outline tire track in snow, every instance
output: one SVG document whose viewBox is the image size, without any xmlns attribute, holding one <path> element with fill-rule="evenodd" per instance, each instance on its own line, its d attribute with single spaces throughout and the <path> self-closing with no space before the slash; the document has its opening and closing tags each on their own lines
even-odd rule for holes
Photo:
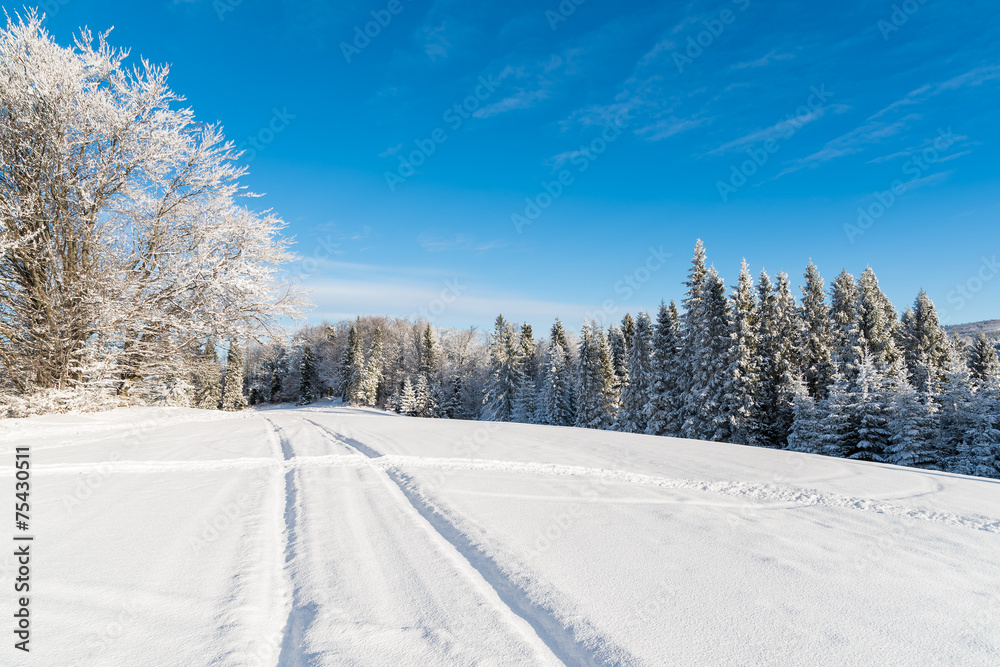
<svg viewBox="0 0 1000 667">
<path fill-rule="evenodd" d="M 599 631 L 577 614 L 571 624 L 564 624 L 552 609 L 533 600 L 496 561 L 465 534 L 444 514 L 417 495 L 393 463 L 398 457 L 384 455 L 357 441 L 339 434 L 324 426 L 303 417 L 304 421 L 308 422 L 335 441 L 356 448 L 367 456 L 369 465 L 385 474 L 380 477 L 394 490 L 402 495 L 401 501 L 408 502 L 423 525 L 447 545 L 441 545 L 451 553 L 457 552 L 457 564 L 471 567 L 499 599 L 508 611 L 526 622 L 537 640 L 543 642 L 559 661 L 567 665 L 576 665 L 588 667 L 608 664 L 627 665 L 639 662 L 624 649 L 603 638 Z M 593 638 L 585 643 L 576 638 L 577 633 Z"/>
<path fill-rule="evenodd" d="M 288 585 L 287 617 L 283 628 L 277 667 L 309 667 L 311 657 L 304 652 L 305 636 L 317 613 L 316 603 L 303 603 L 301 588 L 296 585 L 293 569 L 297 554 L 299 538 L 298 528 L 300 509 L 298 501 L 298 481 L 299 469 L 293 465 L 286 465 L 285 482 L 284 529 L 285 543 L 282 575 Z M 283 464 L 289 464 L 295 457 L 290 441 L 283 435 L 284 431 L 276 424 L 265 416 L 265 420 L 277 438 Z"/>
<path fill-rule="evenodd" d="M 675 478 L 598 468 L 531 462 L 502 461 L 483 459 L 439 458 L 399 455 L 383 455 L 362 444 L 358 454 L 311 456 L 278 460 L 262 457 L 192 461 L 111 461 L 75 464 L 39 464 L 33 467 L 35 475 L 72 474 L 148 473 L 248 469 L 275 466 L 291 471 L 296 468 L 369 465 L 386 471 L 403 467 L 432 469 L 507 472 L 557 476 L 596 478 L 614 482 L 682 490 L 700 491 L 767 504 L 773 509 L 806 507 L 819 505 L 944 524 L 1000 534 L 1000 518 L 971 514 L 962 515 L 907 506 L 877 498 L 857 498 L 808 488 L 753 482 L 705 481 Z M 13 477 L 14 469 L 0 469 L 0 477 Z M 335 436 L 342 445 L 352 447 L 354 442 Z"/>
</svg>

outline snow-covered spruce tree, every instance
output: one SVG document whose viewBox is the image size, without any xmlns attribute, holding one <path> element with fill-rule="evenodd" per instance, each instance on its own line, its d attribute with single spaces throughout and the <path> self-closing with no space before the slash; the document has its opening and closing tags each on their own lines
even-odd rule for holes
<svg viewBox="0 0 1000 667">
<path fill-rule="evenodd" d="M 772 284 L 766 271 L 762 271 L 758 287 L 760 308 L 758 342 L 758 374 L 757 392 L 752 402 L 753 412 L 750 431 L 752 444 L 775 448 L 784 447 L 792 426 L 793 414 L 793 381 L 799 365 L 800 354 L 797 346 L 801 338 L 802 326 L 798 318 L 798 310 L 791 292 L 787 275 L 781 272 L 777 286 Z"/>
<path fill-rule="evenodd" d="M 618 406 L 617 384 L 610 346 L 601 326 L 596 323 L 585 322 L 582 330 L 578 365 L 576 425 L 587 428 L 606 429 L 613 425 Z"/>
<path fill-rule="evenodd" d="M 437 409 L 437 402 L 428 380 L 430 374 L 424 373 L 418 373 L 416 383 L 414 387 L 415 401 L 415 415 L 427 418 L 435 417 Z"/>
<path fill-rule="evenodd" d="M 890 394 L 887 390 L 887 380 L 883 372 L 866 350 L 862 355 L 854 382 L 854 397 L 856 414 L 854 421 L 858 427 L 858 439 L 849 454 L 849 458 L 876 461 L 885 461 L 890 444 L 890 436 L 889 423 L 891 419 L 891 407 Z"/>
<path fill-rule="evenodd" d="M 629 347 L 623 330 L 616 325 L 612 324 L 608 332 L 608 340 L 612 355 L 612 363 L 615 371 L 616 381 L 616 385 L 620 395 L 621 391 L 626 387 L 629 381 L 628 368 L 628 359 Z M 634 337 L 634 321 L 632 324 Z"/>
<path fill-rule="evenodd" d="M 682 341 L 678 312 L 673 300 L 668 306 L 661 302 L 658 312 L 652 343 L 651 376 L 644 414 L 646 421 L 645 433 L 653 435 L 672 436 L 680 436 L 683 407 L 681 392 L 683 381 L 681 374 L 686 366 L 680 360 Z"/>
<path fill-rule="evenodd" d="M 981 331 L 972 348 L 969 357 L 970 378 L 977 391 L 987 388 L 1000 388 L 1000 361 L 995 347 Z"/>
<path fill-rule="evenodd" d="M 7 389 L 23 394 L 52 389 L 102 388 L 127 393 L 140 374 L 150 377 L 185 371 L 183 347 L 211 336 L 246 339 L 275 330 L 277 319 L 297 313 L 299 302 L 278 280 L 278 267 L 292 258 L 279 234 L 284 225 L 276 216 L 256 214 L 237 203 L 245 168 L 234 165 L 238 155 L 217 125 L 201 124 L 166 85 L 167 69 L 144 61 L 127 66 L 126 55 L 84 29 L 69 49 L 55 43 L 35 11 L 9 20 L 0 37 L 0 247 L 8 248 L 0 257 L 0 378 Z"/>
<path fill-rule="evenodd" d="M 512 325 L 500 315 L 496 319 L 494 332 L 490 345 L 490 375 L 485 391 L 482 418 L 486 421 L 511 421 L 514 408 L 514 401 L 523 377 L 521 353 L 517 338 Z"/>
<path fill-rule="evenodd" d="M 644 433 L 648 422 L 645 409 L 650 397 L 652 379 L 653 347 L 653 326 L 648 314 L 641 311 L 635 323 L 630 345 L 627 368 L 628 376 L 628 383 L 622 391 L 621 406 L 616 419 L 615 429 L 623 432 Z M 623 332 L 627 331 L 625 326 Z"/>
<path fill-rule="evenodd" d="M 727 399 L 730 406 L 732 441 L 737 444 L 756 444 L 752 422 L 756 415 L 754 400 L 760 396 L 760 377 L 758 361 L 760 334 L 759 313 L 752 278 L 745 258 L 742 262 L 738 283 L 732 294 L 733 324 L 733 339 L 732 356 L 728 374 L 731 378 L 730 393 Z"/>
<path fill-rule="evenodd" d="M 399 413 L 410 416 L 417 416 L 420 411 L 417 395 L 410 378 L 405 377 L 399 400 Z"/>
<path fill-rule="evenodd" d="M 222 375 L 218 360 L 215 341 L 209 338 L 197 354 L 197 360 L 194 367 L 194 406 L 201 409 L 215 410 L 221 408 L 222 392 Z"/>
<path fill-rule="evenodd" d="M 918 295 L 912 308 L 905 312 L 902 319 L 902 327 L 903 353 L 915 387 L 920 392 L 935 395 L 944 377 L 949 357 L 949 345 L 947 335 L 941 326 L 935 306 L 925 291 L 921 290 Z"/>
<path fill-rule="evenodd" d="M 284 387 L 283 381 L 288 372 L 288 356 L 284 347 L 279 346 L 275 356 L 270 365 L 269 401 L 273 403 L 281 401 Z"/>
<path fill-rule="evenodd" d="M 225 379 L 222 400 L 222 409 L 230 411 L 246 409 L 247 401 L 244 392 L 244 373 L 245 363 L 240 345 L 235 339 L 229 343 L 225 375 Z"/>
<path fill-rule="evenodd" d="M 317 399 L 320 388 L 316 365 L 316 357 L 311 344 L 305 343 L 302 348 L 299 369 L 300 380 L 298 394 L 298 403 L 302 405 L 311 403 Z"/>
<path fill-rule="evenodd" d="M 690 271 L 685 285 L 686 289 L 685 297 L 682 303 L 683 313 L 680 330 L 681 334 L 679 361 L 679 372 L 675 374 L 676 382 L 676 421 L 679 434 L 689 438 L 692 431 L 689 422 L 693 425 L 701 418 L 696 416 L 701 402 L 698 384 L 700 374 L 697 361 L 702 358 L 701 349 L 705 339 L 704 324 L 705 317 L 702 311 L 702 301 L 705 281 L 708 271 L 706 264 L 706 253 L 702 242 L 699 238 L 696 243 Z"/>
<path fill-rule="evenodd" d="M 691 364 L 692 377 L 685 398 L 685 421 L 682 427 L 683 436 L 692 439 L 726 442 L 731 438 L 729 408 L 726 398 L 730 391 L 731 381 L 727 373 L 731 363 L 732 345 L 731 311 L 724 282 L 713 267 L 701 282 L 698 299 L 700 317 L 697 321 L 692 347 L 694 357 Z"/>
<path fill-rule="evenodd" d="M 350 326 L 348 338 L 348 344 L 341 358 L 340 370 L 341 386 L 341 394 L 346 405 L 363 405 L 364 401 L 366 360 L 364 356 L 363 345 L 360 328 L 360 319 Z"/>
<path fill-rule="evenodd" d="M 932 413 L 930 400 L 917 392 L 907 378 L 903 377 L 896 385 L 891 400 L 891 418 L 888 425 L 890 437 L 886 460 L 891 464 L 916 467 L 926 467 L 934 465 L 934 438 L 936 434 L 935 421 Z"/>
<path fill-rule="evenodd" d="M 832 330 L 834 342 L 833 349 L 833 356 L 839 371 L 848 382 L 852 382 L 856 376 L 863 352 L 866 347 L 861 326 L 861 314 L 860 295 L 857 283 L 853 275 L 843 270 L 834 281 L 831 290 L 831 310 Z"/>
<path fill-rule="evenodd" d="M 636 328 L 636 321 L 630 313 L 626 313 L 622 320 L 621 326 L 621 330 L 624 340 L 626 353 L 631 349 Z M 627 360 L 628 354 L 626 354 L 626 364 L 627 366 Z"/>
<path fill-rule="evenodd" d="M 522 423 L 535 423 L 538 415 L 538 405 L 536 388 L 534 381 L 526 377 L 519 386 L 515 397 L 512 414 L 512 421 Z"/>
<path fill-rule="evenodd" d="M 835 370 L 833 382 L 829 385 L 827 398 L 820 401 L 817 406 L 817 415 L 819 419 L 820 445 L 820 453 L 834 457 L 846 457 L 854 450 L 859 438 L 856 419 L 857 411 L 851 384 L 839 370 Z"/>
<path fill-rule="evenodd" d="M 826 398 L 828 386 L 833 382 L 833 360 L 832 356 L 833 338 L 831 330 L 830 310 L 826 300 L 824 282 L 816 266 L 810 260 L 805 273 L 805 284 L 802 288 L 803 295 L 800 311 L 803 328 L 802 340 L 800 345 L 801 355 L 800 360 L 803 377 L 811 396 L 818 399 Z"/>
<path fill-rule="evenodd" d="M 862 338 L 868 354 L 872 356 L 874 363 L 888 371 L 896 361 L 903 357 L 899 345 L 899 339 L 901 335 L 901 328 L 895 308 L 880 288 L 877 277 L 869 266 L 862 274 L 859 283 L 860 298 L 859 302 L 860 322 Z"/>
<path fill-rule="evenodd" d="M 957 472 L 984 477 L 996 478 L 1000 477 L 1000 390 L 995 386 L 981 388 L 975 393 L 971 402 L 969 420 L 970 430 L 965 441 L 959 448 L 957 465 L 953 467 Z"/>
<path fill-rule="evenodd" d="M 816 401 L 810 394 L 804 381 L 797 375 L 793 378 L 792 386 L 793 423 L 788 438 L 787 446 L 789 450 L 807 453 L 817 454 L 822 453 L 822 448 L 820 416 L 817 410 Z"/>
<path fill-rule="evenodd" d="M 537 382 L 539 373 L 538 360 L 538 345 L 534 339 L 531 324 L 523 323 L 520 329 L 518 343 L 522 360 L 523 372 L 524 378 L 533 383 Z"/>
<path fill-rule="evenodd" d="M 934 458 L 942 469 L 969 474 L 969 447 L 980 426 L 967 362 L 948 341 L 949 351 L 942 370 L 943 378 L 940 385 L 940 392 L 933 398 L 939 407 L 938 416 L 938 436 Z"/>
<path fill-rule="evenodd" d="M 379 397 L 379 390 L 383 383 L 384 355 L 384 347 L 382 329 L 376 326 L 373 334 L 372 345 L 364 370 L 361 391 L 361 404 L 367 406 L 373 406 L 377 404 Z"/>
<path fill-rule="evenodd" d="M 568 426 L 573 424 L 575 418 L 571 398 L 572 375 L 568 363 L 569 352 L 563 348 L 554 326 L 552 336 L 548 346 L 545 371 L 543 378 L 544 384 L 542 388 L 540 412 L 544 417 L 544 423 L 559 426 Z M 557 319 L 556 325 L 561 326 Z"/>
</svg>

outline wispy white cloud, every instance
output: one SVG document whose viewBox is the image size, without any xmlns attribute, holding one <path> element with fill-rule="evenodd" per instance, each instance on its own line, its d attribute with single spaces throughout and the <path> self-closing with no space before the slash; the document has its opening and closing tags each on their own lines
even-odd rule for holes
<svg viewBox="0 0 1000 667">
<path fill-rule="evenodd" d="M 508 246 L 507 242 L 496 240 L 477 242 L 471 236 L 464 234 L 446 237 L 436 237 L 423 233 L 418 238 L 418 242 L 425 251 L 432 252 L 440 252 L 460 250 L 479 252 L 484 252 L 494 249 L 502 248 Z"/>
<path fill-rule="evenodd" d="M 774 62 L 793 59 L 796 54 L 788 53 L 778 53 L 777 50 L 772 50 L 767 54 L 754 60 L 737 63 L 732 66 L 733 69 L 738 69 L 757 68 L 766 66 Z"/>
</svg>

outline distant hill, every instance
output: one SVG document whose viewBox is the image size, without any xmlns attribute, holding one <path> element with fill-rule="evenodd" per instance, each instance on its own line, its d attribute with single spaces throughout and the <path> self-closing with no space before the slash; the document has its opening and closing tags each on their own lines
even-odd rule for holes
<svg viewBox="0 0 1000 667">
<path fill-rule="evenodd" d="M 963 339 L 972 340 L 976 338 L 980 332 L 984 333 L 988 339 L 995 341 L 1000 341 L 1000 320 L 990 320 L 985 321 L 946 326 L 944 327 L 950 334 Z"/>
</svg>

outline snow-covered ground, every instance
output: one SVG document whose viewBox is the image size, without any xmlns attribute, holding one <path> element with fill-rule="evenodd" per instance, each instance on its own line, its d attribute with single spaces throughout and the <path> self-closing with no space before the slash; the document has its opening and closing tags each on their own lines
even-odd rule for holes
<svg viewBox="0 0 1000 667">
<path fill-rule="evenodd" d="M 608 664 L 683 665 L 1000 665 L 1000 485 L 997 481 L 746 447 L 554 427 L 405 418 L 372 410 L 314 407 L 229 414 L 181 409 L 135 409 L 0 422 L 0 491 L 13 503 L 13 447 L 31 445 L 33 466 L 32 652 L 15 652 L 10 629 L 0 664 L 60 666 Z M 4 616 L 14 613 L 13 548 L 0 558 Z"/>
</svg>

